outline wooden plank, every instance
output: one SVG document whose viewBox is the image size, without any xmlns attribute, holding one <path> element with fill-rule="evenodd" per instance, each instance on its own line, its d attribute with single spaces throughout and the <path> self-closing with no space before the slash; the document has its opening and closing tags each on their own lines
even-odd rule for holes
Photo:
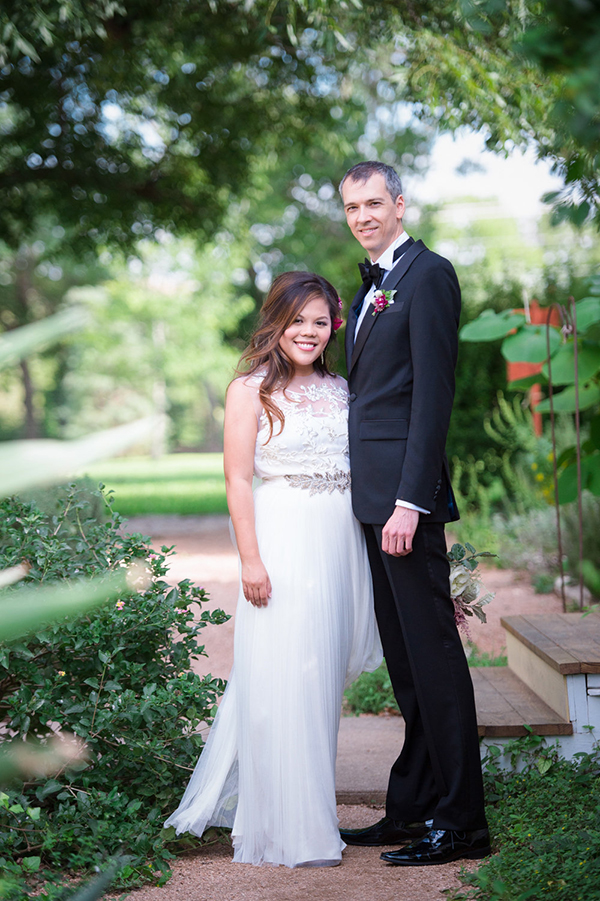
<svg viewBox="0 0 600 901">
<path fill-rule="evenodd" d="M 501 625 L 529 649 L 553 668 L 564 674 L 580 673 L 580 663 L 574 655 L 558 646 L 556 642 L 546 636 L 539 628 L 534 617 L 516 616 L 501 617 Z"/>
<path fill-rule="evenodd" d="M 562 718 L 539 698 L 507 667 L 471 668 L 471 674 L 474 685 L 479 735 L 483 737 L 516 737 L 528 734 L 525 725 L 530 726 L 534 733 L 540 735 L 567 735 L 573 732 L 572 724 Z"/>
<path fill-rule="evenodd" d="M 590 614 L 584 617 L 579 612 L 569 614 L 557 614 L 525 617 L 530 623 L 536 625 L 539 630 L 559 647 L 578 661 L 579 665 L 579 672 L 600 672 L 600 616 L 596 614 Z M 560 671 L 564 673 L 572 671 L 561 666 Z"/>
<path fill-rule="evenodd" d="M 594 614 L 584 617 L 578 614 L 557 614 L 502 617 L 501 623 L 506 630 L 514 636 L 530 650 L 563 675 L 576 674 L 584 672 L 593 673 L 600 672 L 600 614 Z"/>
<path fill-rule="evenodd" d="M 578 614 L 559 614 L 551 624 L 548 631 L 544 626 L 544 631 L 566 650 L 579 660 L 582 672 L 600 672 L 600 616 L 593 614 L 584 617 Z"/>
</svg>

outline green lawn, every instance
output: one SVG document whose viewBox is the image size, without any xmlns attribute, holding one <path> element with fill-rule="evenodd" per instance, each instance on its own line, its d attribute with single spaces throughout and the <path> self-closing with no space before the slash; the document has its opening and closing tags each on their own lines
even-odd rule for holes
<svg viewBox="0 0 600 901">
<path fill-rule="evenodd" d="M 85 473 L 96 482 L 101 482 L 114 491 L 114 509 L 125 517 L 150 514 L 194 514 L 199 515 L 227 513 L 222 453 L 190 454 L 168 454 L 157 460 L 147 457 L 123 457 L 98 463 L 87 468 Z"/>
</svg>

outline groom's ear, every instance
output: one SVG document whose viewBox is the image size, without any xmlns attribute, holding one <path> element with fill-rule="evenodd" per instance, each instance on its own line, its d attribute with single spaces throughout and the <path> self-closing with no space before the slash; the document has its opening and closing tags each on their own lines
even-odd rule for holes
<svg viewBox="0 0 600 901">
<path fill-rule="evenodd" d="M 402 221 L 404 214 L 405 210 L 405 206 L 404 199 L 401 193 L 396 199 L 396 218 L 400 221 Z"/>
</svg>

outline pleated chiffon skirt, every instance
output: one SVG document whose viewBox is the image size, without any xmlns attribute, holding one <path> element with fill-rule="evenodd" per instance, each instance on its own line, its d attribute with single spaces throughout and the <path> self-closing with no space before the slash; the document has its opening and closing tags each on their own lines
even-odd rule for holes
<svg viewBox="0 0 600 901">
<path fill-rule="evenodd" d="M 210 826 L 231 827 L 235 861 L 256 864 L 282 864 L 289 867 L 337 865 L 344 845 L 339 835 L 335 795 L 335 766 L 339 720 L 344 688 L 364 670 L 375 670 L 383 659 L 373 611 L 371 578 L 361 527 L 352 514 L 350 492 L 314 493 L 287 484 L 283 478 L 266 481 L 255 491 L 256 528 L 261 556 L 272 582 L 272 596 L 266 608 L 256 608 L 247 602 L 240 591 L 235 624 L 234 667 L 211 732 L 180 805 L 165 825 L 200 836 Z"/>
</svg>

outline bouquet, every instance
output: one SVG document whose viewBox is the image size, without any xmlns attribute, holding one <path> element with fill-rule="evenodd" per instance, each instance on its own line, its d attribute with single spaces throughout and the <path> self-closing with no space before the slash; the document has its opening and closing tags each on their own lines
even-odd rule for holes
<svg viewBox="0 0 600 901">
<path fill-rule="evenodd" d="M 481 622 L 486 623 L 486 614 L 483 608 L 494 598 L 495 593 L 489 592 L 483 594 L 480 574 L 475 572 L 479 564 L 479 558 L 497 556 L 489 552 L 476 552 L 475 548 L 467 542 L 464 546 L 456 542 L 447 555 L 450 565 L 450 592 L 454 605 L 454 616 L 457 627 L 470 639 L 467 617 L 476 616 Z"/>
</svg>

